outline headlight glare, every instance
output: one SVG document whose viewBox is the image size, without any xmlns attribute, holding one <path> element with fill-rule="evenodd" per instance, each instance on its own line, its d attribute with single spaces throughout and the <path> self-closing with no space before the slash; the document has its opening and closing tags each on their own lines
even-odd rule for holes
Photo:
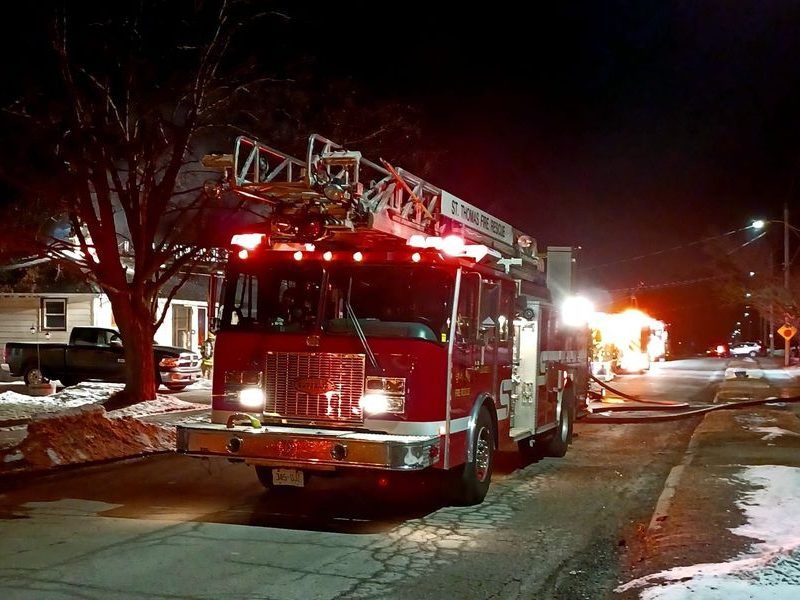
<svg viewBox="0 0 800 600">
<path fill-rule="evenodd" d="M 361 397 L 359 404 L 364 413 L 372 415 L 386 413 L 392 413 L 396 414 L 404 412 L 405 401 L 404 397 L 390 396 L 382 392 L 368 392 Z"/>
<path fill-rule="evenodd" d="M 393 377 L 367 376 L 365 384 L 365 393 L 360 400 L 359 404 L 365 414 L 376 414 L 385 413 L 402 414 L 405 410 L 405 399 L 406 391 L 405 378 Z"/>
<path fill-rule="evenodd" d="M 265 399 L 265 395 L 263 390 L 259 388 L 244 388 L 238 392 L 240 406 L 247 408 L 263 410 Z"/>
</svg>

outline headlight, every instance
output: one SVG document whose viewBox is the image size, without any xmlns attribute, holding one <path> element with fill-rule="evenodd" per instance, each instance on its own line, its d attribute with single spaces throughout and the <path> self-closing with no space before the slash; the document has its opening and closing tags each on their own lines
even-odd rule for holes
<svg viewBox="0 0 800 600">
<path fill-rule="evenodd" d="M 388 396 L 381 392 L 371 392 L 363 395 L 360 400 L 359 404 L 363 411 L 368 414 L 395 413 L 404 413 L 404 397 Z"/>
<path fill-rule="evenodd" d="M 264 391 L 260 388 L 246 388 L 239 391 L 238 396 L 240 405 L 246 408 L 255 409 L 263 409 L 265 401 L 265 396 Z"/>
<path fill-rule="evenodd" d="M 405 378 L 389 377 L 377 377 L 371 376 L 366 378 L 365 393 L 359 401 L 359 405 L 366 414 L 376 414 L 385 413 L 402 414 L 405 409 L 405 397 L 406 391 Z"/>
<path fill-rule="evenodd" d="M 368 393 L 375 391 L 380 391 L 384 392 L 388 395 L 392 395 L 405 396 L 405 378 L 393 377 L 384 377 L 368 376 L 366 379 L 366 389 Z"/>
<path fill-rule="evenodd" d="M 159 361 L 159 366 L 166 368 L 177 368 L 179 365 L 179 358 L 175 357 L 165 357 Z"/>
</svg>

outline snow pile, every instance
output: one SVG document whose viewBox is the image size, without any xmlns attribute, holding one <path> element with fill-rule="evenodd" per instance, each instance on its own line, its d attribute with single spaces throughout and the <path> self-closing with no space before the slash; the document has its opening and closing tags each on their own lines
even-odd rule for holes
<svg viewBox="0 0 800 600">
<path fill-rule="evenodd" d="M 128 416 L 109 418 L 104 408 L 96 403 L 76 408 L 64 410 L 58 414 L 36 418 L 28 425 L 26 438 L 16 446 L 0 451 L 0 472 L 4 471 L 28 469 L 39 470 L 66 464 L 80 463 L 126 457 L 155 452 L 175 450 L 175 429 L 144 422 Z"/>
<path fill-rule="evenodd" d="M 65 389 L 51 396 L 30 396 L 12 391 L 7 391 L 0 394 L 0 421 L 25 419 L 47 413 L 57 413 L 66 409 L 92 404 L 100 404 L 106 401 L 114 394 L 124 388 L 123 384 L 93 382 L 85 382 Z M 146 414 L 201 409 L 208 408 L 203 405 L 182 401 L 170 395 L 158 395 L 156 400 L 136 404 L 131 407 L 113 412 L 113 416 L 140 416 Z"/>
<path fill-rule="evenodd" d="M 157 395 L 157 399 L 138 403 L 129 407 L 113 410 L 109 412 L 109 416 L 114 417 L 121 417 L 125 416 L 134 417 L 139 417 L 147 415 L 167 413 L 179 411 L 198 410 L 207 410 L 209 406 L 183 401 L 171 396 Z"/>
<path fill-rule="evenodd" d="M 734 534 L 756 540 L 745 553 L 728 562 L 699 564 L 676 568 L 643 577 L 618 587 L 615 591 L 622 592 L 658 582 L 665 582 L 643 591 L 641 597 L 646 600 L 670 600 L 689 597 L 704 598 L 750 598 L 755 600 L 800 597 L 800 528 L 796 527 L 800 519 L 800 468 L 774 465 L 750 466 L 737 475 L 737 479 L 751 487 L 736 504 L 743 512 L 747 523 L 731 530 Z"/>
<path fill-rule="evenodd" d="M 760 379 L 764 378 L 764 373 L 762 369 L 754 369 L 744 368 L 730 367 L 725 370 L 724 377 L 725 380 L 746 379 Z"/>
<path fill-rule="evenodd" d="M 192 383 L 184 389 L 191 390 L 212 390 L 212 381 L 208 379 L 201 378 Z"/>
</svg>

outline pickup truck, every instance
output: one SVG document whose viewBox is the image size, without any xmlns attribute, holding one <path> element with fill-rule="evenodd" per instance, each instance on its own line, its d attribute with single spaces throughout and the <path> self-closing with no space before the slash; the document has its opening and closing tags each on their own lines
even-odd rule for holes
<svg viewBox="0 0 800 600">
<path fill-rule="evenodd" d="M 68 344 L 50 343 L 10 342 L 5 345 L 4 357 L 12 376 L 22 376 L 27 385 L 43 383 L 50 379 L 59 379 L 64 386 L 70 386 L 86 380 L 96 380 L 108 382 L 124 382 L 127 375 L 121 336 L 116 330 L 97 327 L 73 327 Z M 200 356 L 188 350 L 175 347 L 154 345 L 153 349 L 156 368 L 156 387 L 162 384 L 171 390 L 179 391 L 195 381 L 200 375 Z"/>
</svg>

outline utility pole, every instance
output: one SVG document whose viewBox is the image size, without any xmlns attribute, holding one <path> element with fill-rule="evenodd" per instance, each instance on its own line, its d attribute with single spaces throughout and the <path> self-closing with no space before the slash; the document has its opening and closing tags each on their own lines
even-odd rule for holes
<svg viewBox="0 0 800 600">
<path fill-rule="evenodd" d="M 770 301 L 768 321 L 769 357 L 774 357 L 775 353 L 775 344 L 774 333 L 775 331 L 774 312 L 773 304 L 774 300 L 772 292 L 770 292 Z M 769 278 L 770 286 L 773 280 L 774 270 L 774 253 L 772 249 L 769 250 Z"/>
<path fill-rule="evenodd" d="M 789 244 L 789 214 L 788 201 L 785 201 L 783 219 L 784 227 L 784 288 L 788 297 L 790 285 Z M 790 360 L 790 342 L 789 338 L 785 338 L 784 345 L 784 366 L 788 367 Z"/>
</svg>

